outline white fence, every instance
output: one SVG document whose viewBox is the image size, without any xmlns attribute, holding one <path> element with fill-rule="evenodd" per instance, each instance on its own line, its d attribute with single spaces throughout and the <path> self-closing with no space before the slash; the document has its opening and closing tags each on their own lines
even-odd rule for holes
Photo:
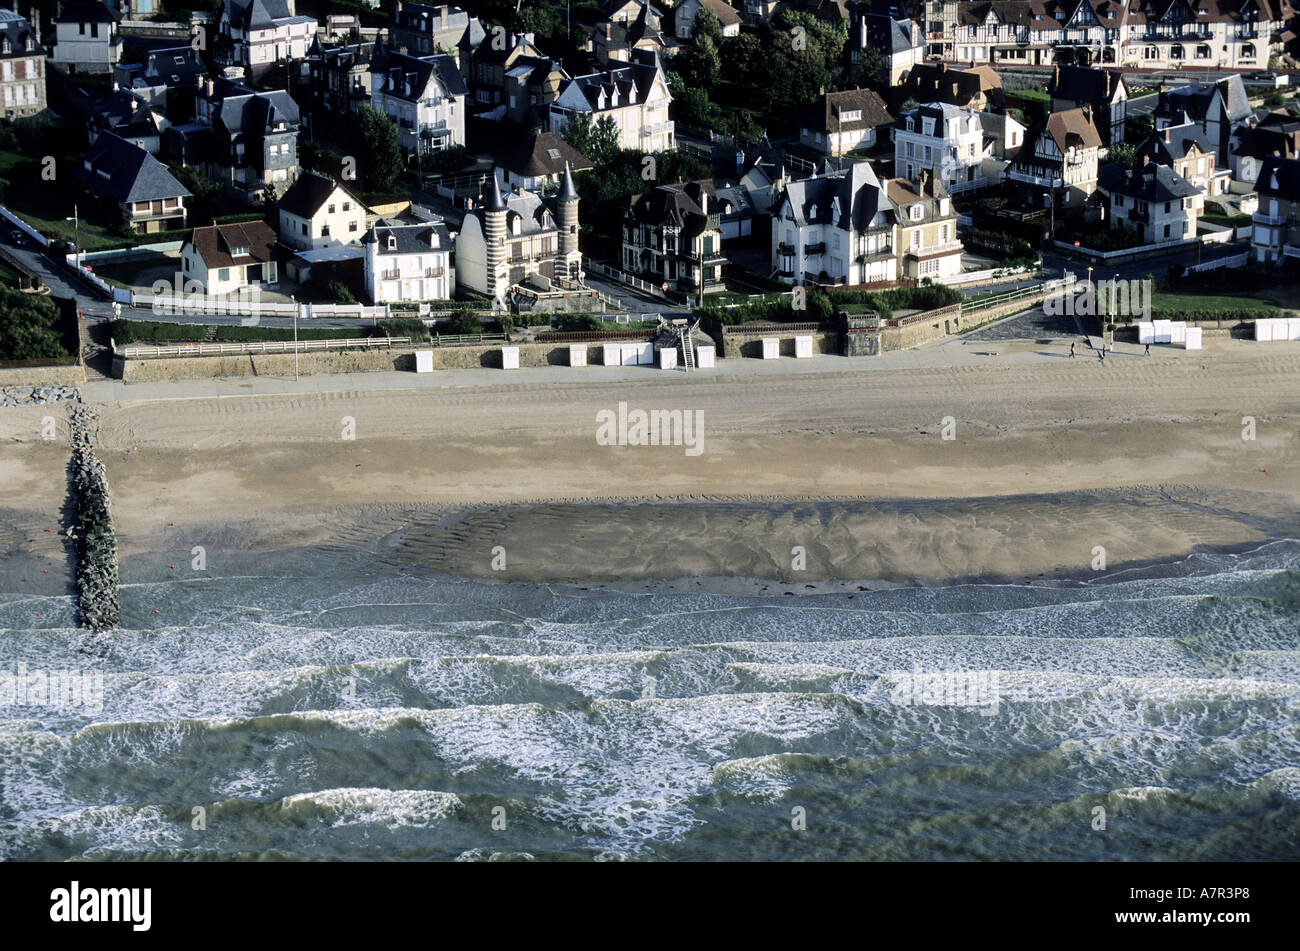
<svg viewBox="0 0 1300 951">
<path fill-rule="evenodd" d="M 1019 268 L 997 268 L 963 273 L 935 279 L 936 283 L 952 286 L 957 286 L 991 281 L 1005 277 L 1012 278 L 1018 275 L 1031 274 L 1036 271 L 1037 267 L 1023 267 Z"/>
<path fill-rule="evenodd" d="M 0 206 L 0 215 L 7 221 L 43 247 L 48 247 L 49 240 L 5 207 Z"/>
<path fill-rule="evenodd" d="M 215 316 L 223 315 L 292 317 L 296 312 L 300 319 L 309 320 L 315 318 L 338 318 L 375 320 L 390 318 L 390 305 L 335 304 L 282 302 L 261 300 L 258 296 L 235 293 L 228 295 L 150 295 L 131 291 L 126 301 L 134 307 L 152 310 L 155 314 Z"/>
<path fill-rule="evenodd" d="M 584 258 L 585 266 L 588 271 L 603 275 L 619 283 L 624 284 L 660 298 L 667 297 L 660 285 L 656 285 L 589 258 Z"/>
<path fill-rule="evenodd" d="M 1249 252 L 1242 253 L 1186 267 L 1185 273 L 1193 273 L 1209 271 L 1220 269 L 1239 269 L 1247 266 L 1249 258 Z"/>
<path fill-rule="evenodd" d="M 254 342 L 242 343 L 206 343 L 178 344 L 166 346 L 128 346 L 115 349 L 115 354 L 128 359 L 146 359 L 150 358 L 243 355 L 263 353 L 298 353 L 351 349 L 390 348 L 396 346 L 409 346 L 412 342 L 410 337 L 376 337 L 297 341 Z"/>
</svg>

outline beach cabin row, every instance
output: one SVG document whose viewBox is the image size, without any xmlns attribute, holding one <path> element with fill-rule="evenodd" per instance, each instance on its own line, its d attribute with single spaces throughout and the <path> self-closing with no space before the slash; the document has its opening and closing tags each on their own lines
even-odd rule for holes
<svg viewBox="0 0 1300 951">
<path fill-rule="evenodd" d="M 1300 317 L 1288 318 L 1261 318 L 1255 320 L 1255 341 L 1300 341 Z"/>
<path fill-rule="evenodd" d="M 1188 327 L 1185 321 L 1156 320 L 1137 323 L 1140 344 L 1181 344 L 1186 350 L 1195 350 L 1202 349 L 1202 330 L 1198 327 Z"/>
<path fill-rule="evenodd" d="M 809 335 L 794 336 L 794 355 L 796 359 L 811 358 L 813 354 L 813 338 Z M 778 359 L 780 355 L 780 337 L 765 337 L 761 339 L 762 349 L 762 360 Z"/>
</svg>

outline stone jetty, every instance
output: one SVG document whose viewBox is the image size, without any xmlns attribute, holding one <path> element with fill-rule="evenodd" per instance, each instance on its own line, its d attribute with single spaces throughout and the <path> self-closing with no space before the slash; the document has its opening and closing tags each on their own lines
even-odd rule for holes
<svg viewBox="0 0 1300 951">
<path fill-rule="evenodd" d="M 76 513 L 72 531 L 77 543 L 77 560 L 78 620 L 82 627 L 98 632 L 114 628 L 119 624 L 120 606 L 118 595 L 118 566 L 116 542 L 111 519 L 109 493 L 104 467 L 95 454 L 98 415 L 86 404 L 76 401 L 69 404 L 69 423 L 72 443 L 71 484 L 75 499 Z"/>
</svg>

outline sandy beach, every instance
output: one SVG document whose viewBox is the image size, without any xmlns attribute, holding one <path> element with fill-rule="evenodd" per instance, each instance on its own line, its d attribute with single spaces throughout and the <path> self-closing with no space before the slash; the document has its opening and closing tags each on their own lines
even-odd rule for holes
<svg viewBox="0 0 1300 951">
<path fill-rule="evenodd" d="M 734 576 L 810 581 L 827 578 L 907 581 L 1087 571 L 1102 546 L 1109 567 L 1184 555 L 1200 547 L 1245 546 L 1297 531 L 1300 509 L 1300 352 L 1283 348 L 1189 360 L 824 372 L 800 376 L 648 376 L 644 382 L 499 385 L 101 403 L 100 454 L 107 467 L 122 554 L 180 561 L 194 545 L 234 554 L 309 545 L 371 553 L 377 561 L 487 577 L 569 581 Z M 58 533 L 66 492 L 67 443 L 40 440 L 41 417 L 65 414 L 61 406 L 35 406 L 0 412 L 0 545 L 8 591 L 55 585 L 66 559 Z M 597 416 L 622 402 L 630 409 L 699 411 L 703 432 L 698 456 L 680 446 L 599 445 Z M 1242 440 L 1243 416 L 1255 418 L 1255 440 Z M 804 570 L 791 572 L 794 547 L 803 547 Z M 505 571 L 493 571 L 496 547 L 504 549 Z"/>
</svg>

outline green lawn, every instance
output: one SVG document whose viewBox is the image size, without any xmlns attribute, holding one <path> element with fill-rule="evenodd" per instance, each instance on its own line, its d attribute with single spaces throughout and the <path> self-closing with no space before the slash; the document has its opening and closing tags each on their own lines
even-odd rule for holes
<svg viewBox="0 0 1300 951">
<path fill-rule="evenodd" d="M 1245 294 L 1232 296 L 1224 295 L 1194 294 L 1177 294 L 1157 292 L 1153 298 L 1152 307 L 1156 310 L 1198 311 L 1233 311 L 1250 310 L 1264 312 L 1276 309 L 1277 303 L 1269 299 L 1261 299 L 1252 295 Z"/>
<path fill-rule="evenodd" d="M 35 158 L 18 153 L 0 151 L 0 176 L 9 181 L 3 196 L 4 204 L 19 215 L 38 231 L 71 241 L 76 230 L 72 221 L 63 220 L 73 215 L 74 207 L 71 163 L 65 160 L 56 167 L 57 179 L 46 181 L 41 176 L 41 165 Z M 92 251 L 121 244 L 122 238 L 115 232 L 83 217 L 80 222 L 79 236 L 83 250 Z"/>
</svg>

